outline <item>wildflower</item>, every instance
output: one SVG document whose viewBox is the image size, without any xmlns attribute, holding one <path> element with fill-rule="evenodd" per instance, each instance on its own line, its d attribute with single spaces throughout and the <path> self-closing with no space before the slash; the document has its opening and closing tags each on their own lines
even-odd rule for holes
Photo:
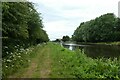
<svg viewBox="0 0 120 80">
<path fill-rule="evenodd" d="M 20 58 L 22 56 L 17 56 Z"/>
<path fill-rule="evenodd" d="M 6 49 L 9 47 L 5 46 Z"/>
<path fill-rule="evenodd" d="M 11 62 L 11 60 L 7 60 L 7 62 Z"/>
<path fill-rule="evenodd" d="M 28 50 L 31 52 L 33 50 Z"/>
<path fill-rule="evenodd" d="M 36 45 L 39 46 L 41 46 L 41 44 Z"/>
<path fill-rule="evenodd" d="M 12 55 L 12 57 L 15 57 L 15 55 Z"/>
<path fill-rule="evenodd" d="M 24 51 L 24 49 L 22 48 L 19 50 Z"/>
<path fill-rule="evenodd" d="M 15 55 L 20 55 L 22 53 L 18 53 Z"/>
<path fill-rule="evenodd" d="M 11 66 L 14 67 L 14 65 Z"/>
<path fill-rule="evenodd" d="M 16 58 L 13 59 L 16 60 Z"/>
<path fill-rule="evenodd" d="M 63 59 L 60 60 L 63 61 Z"/>
<path fill-rule="evenodd" d="M 5 53 L 8 54 L 8 52 Z"/>
<path fill-rule="evenodd" d="M 27 54 L 27 52 L 24 53 Z"/>
<path fill-rule="evenodd" d="M 30 60 L 27 61 L 30 62 Z"/>
<path fill-rule="evenodd" d="M 9 58 L 12 58 L 12 56 L 9 56 Z"/>
<path fill-rule="evenodd" d="M 7 68 L 9 66 L 4 66 Z"/>
<path fill-rule="evenodd" d="M 16 51 L 19 51 L 17 48 Z"/>
<path fill-rule="evenodd" d="M 28 51 L 29 51 L 29 49 L 25 49 Z"/>
<path fill-rule="evenodd" d="M 11 52 L 10 54 L 12 55 L 14 53 Z"/>
</svg>

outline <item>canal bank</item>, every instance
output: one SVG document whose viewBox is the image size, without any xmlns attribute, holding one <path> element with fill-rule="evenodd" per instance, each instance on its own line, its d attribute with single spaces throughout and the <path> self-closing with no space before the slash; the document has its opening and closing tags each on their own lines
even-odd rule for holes
<svg viewBox="0 0 120 80">
<path fill-rule="evenodd" d="M 18 78 L 52 78 L 116 78 L 120 79 L 120 60 L 116 58 L 112 60 L 112 59 L 109 58 L 109 59 L 102 58 L 98 59 L 93 59 L 89 57 L 85 56 L 87 55 L 83 53 L 85 52 L 81 52 L 80 49 L 76 49 L 75 51 L 72 51 L 63 47 L 56 43 L 54 43 L 48 42 L 48 43 L 43 45 L 39 45 L 35 47 L 34 48 L 31 53 L 34 53 L 35 55 L 35 56 L 31 58 L 33 59 L 29 58 L 31 60 L 29 66 L 20 70 L 15 73 L 17 74 L 11 74 L 10 78 L 11 77 Z M 8 73 L 10 71 L 12 67 L 9 67 L 8 69 Z M 19 66 L 18 63 L 17 66 Z"/>
<path fill-rule="evenodd" d="M 104 42 L 92 43 L 90 44 L 96 44 L 107 45 L 111 45 L 120 46 L 120 41 L 116 42 Z"/>
<path fill-rule="evenodd" d="M 79 43 L 71 42 L 72 43 L 68 42 L 64 42 L 63 45 L 64 47 L 70 49 L 70 50 L 81 49 L 79 50 L 84 51 L 85 54 L 90 57 L 95 58 L 101 57 L 110 58 L 115 58 L 113 57 L 118 58 L 119 58 L 120 54 L 120 46 L 118 44 L 119 42 L 104 43 L 85 43 L 81 42 L 83 43 Z"/>
</svg>

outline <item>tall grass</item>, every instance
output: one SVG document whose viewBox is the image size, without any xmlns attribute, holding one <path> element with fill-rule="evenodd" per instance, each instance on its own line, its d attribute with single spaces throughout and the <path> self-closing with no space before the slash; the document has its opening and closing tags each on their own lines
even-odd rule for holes
<svg viewBox="0 0 120 80">
<path fill-rule="evenodd" d="M 34 46 L 32 46 L 26 49 L 22 48 L 21 49 L 16 51 L 13 53 L 11 52 L 9 55 L 9 56 L 3 58 L 2 61 L 2 76 L 3 78 L 8 77 L 13 74 L 18 72 L 22 69 L 28 67 L 31 62 L 32 58 L 33 58 L 37 55 L 36 51 L 37 53 L 38 48 L 43 47 L 43 43 L 42 45 Z"/>
<path fill-rule="evenodd" d="M 113 58 L 115 59 L 108 58 L 110 59 L 105 58 L 101 58 L 93 59 L 89 57 L 88 58 L 86 54 L 84 54 L 84 51 L 81 51 L 78 49 L 74 51 L 71 51 L 63 47 L 58 44 L 54 43 L 49 43 L 45 46 L 47 47 L 44 47 L 44 45 L 40 45 L 31 47 L 27 49 L 21 49 L 21 50 L 10 54 L 10 56 L 3 59 L 2 60 L 3 77 L 7 77 L 12 74 L 20 71 L 20 69 L 24 68 L 29 66 L 29 63 L 31 63 L 33 57 L 37 56 L 37 55 L 39 51 L 40 50 L 44 48 L 49 48 L 50 49 L 51 69 L 50 78 L 113 78 L 120 79 L 120 58 Z"/>
<path fill-rule="evenodd" d="M 51 75 L 52 79 L 53 77 L 60 78 L 115 78 L 120 79 L 120 59 L 114 58 L 115 59 L 108 58 L 110 59 L 103 58 L 93 59 L 89 57 L 85 56 L 87 55 L 85 54 L 79 50 L 73 51 L 69 51 L 69 50 L 57 45 L 58 44 L 51 44 L 52 52 L 53 62 L 53 66 Z"/>
</svg>

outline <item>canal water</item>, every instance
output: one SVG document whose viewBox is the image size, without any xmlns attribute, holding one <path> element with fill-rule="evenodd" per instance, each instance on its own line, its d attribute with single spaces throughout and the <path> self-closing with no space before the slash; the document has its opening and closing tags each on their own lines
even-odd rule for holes
<svg viewBox="0 0 120 80">
<path fill-rule="evenodd" d="M 84 51 L 85 54 L 90 57 L 94 58 L 101 57 L 110 58 L 111 57 L 112 58 L 117 57 L 115 58 L 120 58 L 120 46 L 114 46 L 116 45 L 112 46 L 114 45 L 108 45 L 94 44 L 77 44 L 69 43 L 65 43 L 62 45 L 66 48 L 70 49 L 71 50 L 76 50 L 74 49 L 78 48 L 83 51 Z"/>
</svg>

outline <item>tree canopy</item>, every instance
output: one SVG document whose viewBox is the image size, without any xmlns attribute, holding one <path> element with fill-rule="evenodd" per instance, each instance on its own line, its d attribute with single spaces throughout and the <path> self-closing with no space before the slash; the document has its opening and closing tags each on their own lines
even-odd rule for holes
<svg viewBox="0 0 120 80">
<path fill-rule="evenodd" d="M 77 41 L 78 42 L 107 42 L 116 41 L 120 41 L 120 19 L 116 17 L 113 13 L 106 13 L 108 14 L 101 15 L 101 16 L 89 21 L 81 23 L 79 27 L 78 26 L 76 30 L 75 30 L 73 35 L 72 36 L 73 40 Z"/>
<path fill-rule="evenodd" d="M 68 41 L 70 40 L 70 37 L 67 35 L 65 36 L 63 36 L 62 41 L 65 41 L 63 42 Z"/>
<path fill-rule="evenodd" d="M 45 30 L 43 30 L 43 26 L 42 19 L 40 13 L 37 12 L 33 4 L 34 3 L 28 2 L 3 2 L 2 5 L 2 35 L 3 47 L 2 45 L 3 49 L 3 56 L 7 51 L 9 52 L 14 51 L 14 46 L 19 45 L 23 46 L 24 47 L 28 47 L 28 46 L 37 44 L 43 42 L 49 41 L 48 35 L 47 34 Z M 5 47 L 7 46 L 9 50 L 8 51 Z"/>
</svg>

